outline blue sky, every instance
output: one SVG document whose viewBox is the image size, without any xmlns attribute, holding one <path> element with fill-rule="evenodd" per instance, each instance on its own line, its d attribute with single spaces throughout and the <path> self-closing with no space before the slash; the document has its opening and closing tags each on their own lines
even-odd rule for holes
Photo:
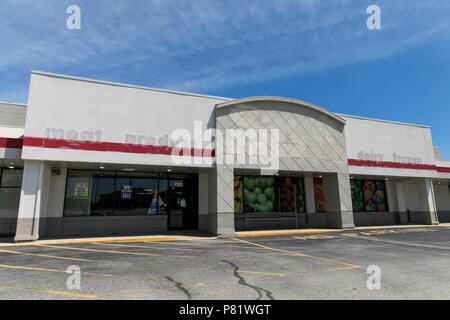
<svg viewBox="0 0 450 320">
<path fill-rule="evenodd" d="M 440 146 L 444 158 L 450 160 L 450 1 L 446 0 L 235 0 L 120 0 L 97 1 L 91 0 L 1 0 L 0 5 L 0 100 L 26 103 L 30 70 L 36 70 L 153 87 L 238 98 L 257 95 L 271 95 L 291 97 L 314 103 L 334 112 L 431 125 L 434 144 Z M 381 8 L 382 30 L 368 30 L 366 8 L 374 3 Z M 67 6 L 75 4 L 81 7 L 81 30 L 66 29 Z"/>
</svg>

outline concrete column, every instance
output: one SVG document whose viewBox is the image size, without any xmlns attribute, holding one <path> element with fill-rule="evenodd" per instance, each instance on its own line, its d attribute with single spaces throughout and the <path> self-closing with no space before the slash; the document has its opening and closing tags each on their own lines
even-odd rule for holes
<svg viewBox="0 0 450 320">
<path fill-rule="evenodd" d="M 208 172 L 200 172 L 198 178 L 199 176 L 198 195 L 199 199 L 198 200 L 199 205 L 198 210 L 199 218 L 199 230 L 208 230 L 208 215 L 209 211 L 208 202 L 209 183 L 208 178 Z"/>
<path fill-rule="evenodd" d="M 335 174 L 328 174 L 324 175 L 323 180 L 325 200 L 325 206 L 327 213 L 327 224 L 329 227 L 342 228 L 354 228 L 353 209 L 352 205 L 350 181 L 349 175 L 340 173 L 339 174 L 333 173 Z"/>
<path fill-rule="evenodd" d="M 217 165 L 217 168 L 211 170 L 212 172 L 209 178 L 209 191 L 210 195 L 209 200 L 209 232 L 217 235 L 230 236 L 235 236 L 234 215 L 234 186 L 233 181 L 234 173 L 233 168 L 225 165 Z"/>
<path fill-rule="evenodd" d="M 395 189 L 395 185 L 392 181 L 388 180 L 386 182 L 385 180 L 386 191 L 387 203 L 389 211 L 390 212 L 398 212 L 398 205 L 396 193 Z"/>
<path fill-rule="evenodd" d="M 47 208 L 45 218 L 43 213 L 41 213 L 40 220 L 39 232 L 40 236 L 57 236 L 61 234 L 63 229 L 63 216 L 66 186 L 67 173 L 67 169 L 64 168 L 52 170 L 49 188 L 49 192 Z"/>
<path fill-rule="evenodd" d="M 48 195 L 51 174 L 51 170 L 43 161 L 25 161 L 19 209 L 16 232 L 15 241 L 26 241 L 37 240 L 39 237 L 39 228 L 40 218 L 46 214 Z"/>
<path fill-rule="evenodd" d="M 315 203 L 314 192 L 313 177 L 304 177 L 304 181 L 306 206 L 306 212 L 309 213 L 316 213 Z"/>
<path fill-rule="evenodd" d="M 397 199 L 397 203 L 400 219 L 400 223 L 403 224 L 408 224 L 409 220 L 407 212 L 406 213 L 407 210 L 404 193 L 403 183 L 401 182 L 397 182 L 395 183 Z"/>
<path fill-rule="evenodd" d="M 424 215 L 424 223 L 432 225 L 435 225 L 439 224 L 437 214 L 435 198 L 433 184 L 431 179 L 423 179 L 418 182 L 419 195 L 421 195 L 421 208 Z"/>
</svg>

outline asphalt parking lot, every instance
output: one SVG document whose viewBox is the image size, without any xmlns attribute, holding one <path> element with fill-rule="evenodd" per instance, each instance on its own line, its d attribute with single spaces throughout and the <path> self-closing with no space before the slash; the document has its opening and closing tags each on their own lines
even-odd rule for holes
<svg viewBox="0 0 450 320">
<path fill-rule="evenodd" d="M 270 299 L 450 299 L 450 227 L 412 227 L 410 228 L 348 231 L 318 234 L 174 241 L 150 241 L 37 245 L 12 245 L 0 247 L 0 299 L 237 299 L 265 300 Z M 370 265 L 379 268 L 380 289 L 369 289 L 367 283 L 372 273 L 366 273 Z"/>
</svg>

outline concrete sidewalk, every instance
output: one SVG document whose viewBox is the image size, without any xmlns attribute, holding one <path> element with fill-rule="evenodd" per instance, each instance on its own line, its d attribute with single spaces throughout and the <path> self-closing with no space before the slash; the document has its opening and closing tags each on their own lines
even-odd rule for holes
<svg viewBox="0 0 450 320">
<path fill-rule="evenodd" d="M 0 238 L 0 247 L 11 246 L 23 246 L 49 244 L 69 244 L 92 243 L 115 243 L 138 242 L 184 241 L 195 240 L 212 240 L 220 238 L 207 233 L 203 234 L 198 233 L 195 235 L 180 235 L 169 233 L 170 234 L 159 235 L 137 236 L 96 237 L 92 237 L 64 239 L 46 239 L 28 242 L 15 243 L 13 238 Z M 236 237 L 242 238 L 251 237 L 277 236 L 284 235 L 314 234 L 329 233 L 335 233 L 347 231 L 354 231 L 380 229 L 418 228 L 429 227 L 445 227 L 450 228 L 450 223 L 443 223 L 438 225 L 400 225 L 378 226 L 356 227 L 353 229 L 322 229 L 318 228 L 312 229 L 300 229 L 278 230 L 248 231 L 244 231 L 236 232 Z"/>
<path fill-rule="evenodd" d="M 376 226 L 372 226 L 356 227 L 352 229 L 301 229 L 279 230 L 250 231 L 235 232 L 238 237 L 257 237 L 266 236 L 287 235 L 308 234 L 331 233 L 335 232 L 352 231 L 366 230 L 379 229 L 387 229 L 410 228 L 437 227 L 450 227 L 450 223 L 443 223 L 438 225 L 398 225 Z"/>
</svg>

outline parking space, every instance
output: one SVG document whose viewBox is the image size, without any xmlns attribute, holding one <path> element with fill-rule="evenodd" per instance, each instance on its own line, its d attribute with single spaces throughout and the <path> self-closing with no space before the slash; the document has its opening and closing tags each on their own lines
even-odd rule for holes
<svg viewBox="0 0 450 320">
<path fill-rule="evenodd" d="M 104 242 L 62 243 L 0 246 L 0 299 L 314 299 L 319 298 L 326 299 L 435 298 L 450 299 L 450 274 L 448 270 L 450 263 L 450 229 L 442 227 L 364 230 L 307 235 L 286 235 L 244 238 L 166 241 Z M 367 287 L 367 268 L 371 265 L 380 266 L 382 289 L 372 290 Z M 75 285 L 79 279 L 79 288 Z"/>
</svg>

